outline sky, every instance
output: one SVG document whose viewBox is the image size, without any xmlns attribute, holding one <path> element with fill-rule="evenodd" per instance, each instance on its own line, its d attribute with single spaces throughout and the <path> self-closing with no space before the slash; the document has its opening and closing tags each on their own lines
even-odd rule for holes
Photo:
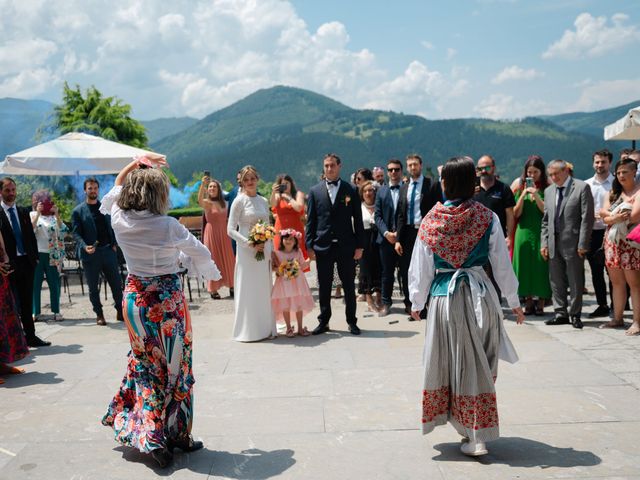
<svg viewBox="0 0 640 480">
<path fill-rule="evenodd" d="M 417 0 L 171 0 L 0 0 L 0 96 L 60 102 L 64 82 L 86 88 L 93 85 L 106 96 L 115 96 L 133 107 L 133 117 L 143 120 L 186 115 L 201 118 L 263 88 L 279 85 L 295 86 L 323 94 L 354 108 L 372 108 L 421 115 L 429 119 L 475 117 L 514 119 L 526 116 L 606 109 L 640 99 L 640 0 L 461 0 L 453 1 Z"/>
</svg>

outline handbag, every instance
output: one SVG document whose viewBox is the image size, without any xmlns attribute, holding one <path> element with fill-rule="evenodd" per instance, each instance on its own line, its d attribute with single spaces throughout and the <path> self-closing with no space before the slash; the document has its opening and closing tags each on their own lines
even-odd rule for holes
<svg viewBox="0 0 640 480">
<path fill-rule="evenodd" d="M 631 241 L 631 245 L 637 248 L 640 248 L 640 224 L 639 224 L 632 229 L 628 234 L 626 238 L 630 243 Z"/>
</svg>

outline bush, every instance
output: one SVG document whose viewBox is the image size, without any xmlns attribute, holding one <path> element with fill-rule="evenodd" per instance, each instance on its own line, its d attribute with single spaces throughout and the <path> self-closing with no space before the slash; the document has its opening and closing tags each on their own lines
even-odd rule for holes
<svg viewBox="0 0 640 480">
<path fill-rule="evenodd" d="M 190 207 L 170 210 L 167 214 L 168 215 L 175 218 L 183 217 L 196 216 L 201 216 L 204 212 L 202 208 L 198 206 L 199 207 Z"/>
</svg>

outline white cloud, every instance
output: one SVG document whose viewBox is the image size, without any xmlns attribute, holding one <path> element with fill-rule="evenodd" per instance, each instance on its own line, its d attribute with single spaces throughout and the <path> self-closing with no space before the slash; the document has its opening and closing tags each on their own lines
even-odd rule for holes
<svg viewBox="0 0 640 480">
<path fill-rule="evenodd" d="M 115 0 L 105 9 L 104 4 L 79 0 L 30 0 L 28 8 L 22 0 L 0 0 L 0 91 L 24 98 L 39 96 L 59 101 L 62 82 L 77 83 L 84 88 L 94 84 L 106 95 L 115 95 L 134 107 L 134 115 L 144 119 L 187 114 L 200 116 L 229 105 L 257 89 L 282 84 L 314 90 L 355 107 L 378 105 L 411 113 L 442 111 L 450 100 L 464 94 L 468 85 L 464 68 L 449 73 L 436 71 L 417 61 L 408 61 L 405 71 L 386 71 L 370 48 L 353 48 L 347 26 L 333 20 L 311 30 L 289 0 Z M 457 51 L 448 48 L 446 57 L 451 59 Z M 424 49 L 434 48 L 430 42 L 422 42 Z"/>
<path fill-rule="evenodd" d="M 472 110 L 484 118 L 497 119 L 513 119 L 550 113 L 551 109 L 550 105 L 542 101 L 536 100 L 532 100 L 524 102 L 517 101 L 513 96 L 502 94 L 492 94 L 481 102 Z"/>
<path fill-rule="evenodd" d="M 518 66 L 515 65 L 505 68 L 492 79 L 490 83 L 498 85 L 509 81 L 520 80 L 527 81 L 542 77 L 544 74 L 533 69 L 524 69 Z"/>
<path fill-rule="evenodd" d="M 458 54 L 457 50 L 453 48 L 447 48 L 446 52 L 446 56 L 447 60 L 450 60 Z"/>
<path fill-rule="evenodd" d="M 629 103 L 635 101 L 640 100 L 640 87 L 637 79 L 626 79 L 592 82 L 584 87 L 578 101 L 567 110 L 569 111 L 590 111 L 608 108 Z"/>
<path fill-rule="evenodd" d="M 424 40 L 426 41 L 422 41 L 421 44 L 425 49 L 430 50 L 434 50 L 435 48 L 435 47 L 432 42 L 428 41 Z"/>
<path fill-rule="evenodd" d="M 561 38 L 555 42 L 542 54 L 542 58 L 549 59 L 553 58 L 574 59 L 602 56 L 607 53 L 618 51 L 632 44 L 640 42 L 640 31 L 637 25 L 629 25 L 626 21 L 630 18 L 624 14 L 612 14 L 610 26 L 606 16 L 593 17 L 590 13 L 581 13 L 574 22 L 575 30 L 566 30 Z"/>
</svg>

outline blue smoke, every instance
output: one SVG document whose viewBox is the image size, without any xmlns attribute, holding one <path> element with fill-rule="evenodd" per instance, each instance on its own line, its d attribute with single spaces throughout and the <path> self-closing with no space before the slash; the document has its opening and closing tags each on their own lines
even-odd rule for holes
<svg viewBox="0 0 640 480">
<path fill-rule="evenodd" d="M 171 186 L 169 195 L 172 208 L 180 208 L 184 207 L 188 205 L 190 196 L 199 189 L 201 182 L 202 181 L 198 181 L 191 186 L 186 186 L 181 189 Z"/>
</svg>

